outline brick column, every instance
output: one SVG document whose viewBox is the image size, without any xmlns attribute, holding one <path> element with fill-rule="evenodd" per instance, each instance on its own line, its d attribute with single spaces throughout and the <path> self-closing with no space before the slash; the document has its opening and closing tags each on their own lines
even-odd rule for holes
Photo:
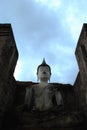
<svg viewBox="0 0 87 130">
<path fill-rule="evenodd" d="M 78 63 L 80 73 L 79 71 L 79 73 L 80 79 L 79 77 L 80 81 L 78 81 L 80 84 L 80 86 L 78 86 L 79 92 L 80 94 L 79 95 L 81 110 L 83 111 L 84 117 L 84 123 L 87 128 L 87 24 L 83 24 L 83 27 L 79 38 L 75 54 L 76 54 L 77 61 Z"/>
<path fill-rule="evenodd" d="M 16 63 L 18 58 L 18 53 L 16 45 L 13 34 L 12 29 L 10 24 L 0 24 L 0 123 L 2 122 L 5 111 L 7 111 L 11 106 L 13 102 L 13 97 L 15 90 L 15 81 L 13 75 L 15 68 Z"/>
<path fill-rule="evenodd" d="M 79 38 L 76 50 L 76 52 L 75 52 L 78 64 L 80 72 L 81 80 L 81 89 L 80 87 L 81 91 L 80 89 L 81 93 L 81 98 L 82 102 L 81 100 L 82 104 L 87 104 L 87 24 L 84 24 Z"/>
</svg>

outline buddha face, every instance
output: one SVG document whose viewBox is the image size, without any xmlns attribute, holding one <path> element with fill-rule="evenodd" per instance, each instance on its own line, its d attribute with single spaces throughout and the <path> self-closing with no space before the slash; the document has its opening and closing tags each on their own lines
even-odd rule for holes
<svg viewBox="0 0 87 130">
<path fill-rule="evenodd" d="M 49 67 L 47 66 L 40 66 L 38 70 L 37 76 L 39 77 L 37 78 L 41 80 L 39 81 L 44 81 L 44 82 L 49 80 L 51 75 L 50 72 Z"/>
</svg>

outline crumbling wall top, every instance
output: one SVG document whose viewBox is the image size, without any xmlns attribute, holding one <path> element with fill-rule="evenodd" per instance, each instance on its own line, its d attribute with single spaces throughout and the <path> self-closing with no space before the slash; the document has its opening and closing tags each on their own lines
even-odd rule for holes
<svg viewBox="0 0 87 130">
<path fill-rule="evenodd" d="M 82 29 L 77 43 L 75 54 L 76 54 L 78 47 L 86 43 L 85 41 L 87 40 L 87 23 L 84 23 L 82 27 Z"/>
</svg>

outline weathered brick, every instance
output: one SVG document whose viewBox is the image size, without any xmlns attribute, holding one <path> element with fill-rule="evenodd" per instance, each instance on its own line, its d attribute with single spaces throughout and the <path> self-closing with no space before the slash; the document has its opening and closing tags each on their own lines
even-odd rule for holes
<svg viewBox="0 0 87 130">
<path fill-rule="evenodd" d="M 14 99 L 13 98 L 15 91 L 15 81 L 13 75 L 15 68 L 16 63 L 18 58 L 18 53 L 16 45 L 13 34 L 12 29 L 10 24 L 0 24 L 0 123 L 2 122 L 4 115 L 5 112 L 8 111 L 8 110 L 11 106 Z"/>
</svg>

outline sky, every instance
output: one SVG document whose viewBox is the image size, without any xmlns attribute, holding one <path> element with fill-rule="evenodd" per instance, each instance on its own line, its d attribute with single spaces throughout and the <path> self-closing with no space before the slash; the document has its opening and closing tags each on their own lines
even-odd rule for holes
<svg viewBox="0 0 87 130">
<path fill-rule="evenodd" d="M 37 82 L 37 77 L 36 73 L 38 65 L 42 63 L 43 58 L 45 58 L 47 64 L 49 64 L 51 68 L 52 74 L 50 82 L 54 82 L 66 84 L 71 84 L 73 85 L 77 76 L 79 70 L 75 55 L 75 51 L 80 33 L 83 25 L 83 23 L 87 23 L 87 1 L 85 0 L 72 0 L 74 1 L 68 0 L 0 0 L 0 23 L 10 23 L 12 26 L 13 31 L 17 47 L 19 53 L 19 57 L 17 63 L 14 74 L 15 79 L 19 81 L 28 81 Z"/>
</svg>

